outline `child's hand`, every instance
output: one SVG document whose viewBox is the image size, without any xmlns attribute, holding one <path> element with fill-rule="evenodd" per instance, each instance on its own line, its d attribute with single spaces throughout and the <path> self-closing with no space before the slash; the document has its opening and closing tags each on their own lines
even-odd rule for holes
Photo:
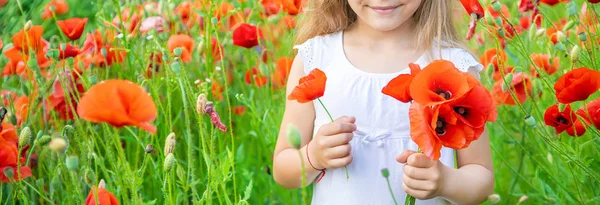
<svg viewBox="0 0 600 205">
<path fill-rule="evenodd" d="M 310 158 L 314 166 L 318 169 L 328 168 L 328 169 L 344 167 L 352 162 L 351 147 L 349 143 L 353 137 L 353 133 L 357 128 L 355 124 L 355 118 L 343 116 L 335 120 L 334 122 L 326 124 L 320 127 L 314 139 L 309 143 L 309 152 Z"/>
<path fill-rule="evenodd" d="M 440 162 L 438 160 L 434 161 L 427 157 L 426 155 L 409 150 L 406 150 L 395 159 L 400 163 L 406 163 L 403 168 L 403 188 L 406 193 L 418 199 L 424 200 L 425 199 L 430 199 L 439 196 L 441 193 L 443 178 L 443 171 L 444 165 Z"/>
</svg>

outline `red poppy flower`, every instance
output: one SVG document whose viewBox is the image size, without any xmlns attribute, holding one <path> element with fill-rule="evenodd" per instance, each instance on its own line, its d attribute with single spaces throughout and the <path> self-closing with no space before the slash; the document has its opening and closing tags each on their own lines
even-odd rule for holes
<svg viewBox="0 0 600 205">
<path fill-rule="evenodd" d="M 238 106 L 236 106 L 233 108 L 236 115 L 243 115 L 245 113 L 246 109 L 246 107 L 242 105 Z"/>
<path fill-rule="evenodd" d="M 418 64 L 409 63 L 409 67 L 411 71 L 411 74 L 401 74 L 393 79 L 382 89 L 382 93 L 390 96 L 402 102 L 407 103 L 413 100 L 410 93 L 410 86 L 414 77 L 422 70 Z"/>
<path fill-rule="evenodd" d="M 13 102 L 14 104 L 14 109 L 15 109 L 14 113 L 16 117 L 17 121 L 17 125 L 19 125 L 20 126 L 23 122 L 27 120 L 28 116 L 28 114 L 29 108 L 28 110 L 29 102 L 29 98 L 26 96 L 20 96 Z"/>
<path fill-rule="evenodd" d="M 183 63 L 190 62 L 192 59 L 192 52 L 194 48 L 194 41 L 190 36 L 183 34 L 179 34 L 177 35 L 172 35 L 169 39 L 167 43 L 170 51 L 173 53 L 173 52 L 176 48 L 180 48 L 182 52 L 180 57 Z"/>
<path fill-rule="evenodd" d="M 557 100 L 561 103 L 566 104 L 587 99 L 588 97 L 599 89 L 600 89 L 600 72 L 586 68 L 582 67 L 582 68 L 573 69 L 559 78 L 555 84 L 554 88 L 556 92 L 556 96 Z"/>
<path fill-rule="evenodd" d="M 52 1 L 48 3 L 45 7 L 43 12 L 41 15 L 42 19 L 47 20 L 53 17 L 53 13 L 56 15 L 60 15 L 65 14 L 69 11 L 69 7 L 68 3 L 64 0 L 52 0 Z M 54 9 L 54 12 L 51 10 Z"/>
<path fill-rule="evenodd" d="M 533 10 L 535 7 L 533 2 L 531 1 L 533 0 L 520 0 L 520 2 L 518 6 L 519 11 L 521 12 L 525 12 Z"/>
<path fill-rule="evenodd" d="M 3 47 L 3 43 L 1 39 L 0 40 L 0 49 L 1 51 Z"/>
<path fill-rule="evenodd" d="M 494 105 L 493 99 L 491 95 L 484 86 L 479 83 L 475 86 L 474 86 L 469 92 L 460 98 L 455 101 L 449 103 L 448 105 L 451 106 L 460 121 L 473 128 L 481 128 L 485 125 L 486 121 L 495 122 L 497 115 L 497 111 Z"/>
<path fill-rule="evenodd" d="M 5 182 L 18 181 L 31 176 L 31 170 L 27 165 L 21 164 L 19 168 L 18 163 L 22 163 L 23 159 L 19 155 L 17 145 L 2 138 L 0 138 L 0 170 L 13 169 L 13 177 L 11 178 L 7 177 L 4 171 L 0 173 L 0 182 Z"/>
<path fill-rule="evenodd" d="M 273 0 L 262 0 L 261 3 L 265 12 L 267 16 L 274 15 L 280 12 L 280 6 Z"/>
<path fill-rule="evenodd" d="M 136 126 L 153 134 L 156 132 L 156 127 L 150 123 L 156 118 L 157 114 L 156 107 L 152 98 L 143 88 L 138 85 L 126 80 L 105 80 L 91 87 L 82 97 L 77 108 L 77 112 L 80 117 L 86 120 L 97 123 L 102 122 L 108 123 L 115 127 L 132 126 Z"/>
<path fill-rule="evenodd" d="M 558 38 L 557 34 L 558 30 L 556 28 L 552 27 L 548 28 L 547 27 L 546 34 L 549 39 L 550 39 L 553 44 L 559 43 L 558 42 Z"/>
<path fill-rule="evenodd" d="M 223 97 L 223 92 L 225 87 L 220 84 L 219 83 L 218 81 L 214 80 L 213 79 L 211 86 L 211 90 L 213 95 L 213 99 L 215 99 L 218 101 L 219 101 L 223 100 L 224 96 Z"/>
<path fill-rule="evenodd" d="M 293 61 L 293 59 L 288 57 L 280 57 L 276 62 L 276 68 L 274 72 L 273 72 L 271 76 L 271 80 L 274 85 L 278 87 L 285 87 L 291 68 Z"/>
<path fill-rule="evenodd" d="M 410 94 L 415 102 L 422 104 L 424 106 L 430 106 L 444 103 L 455 100 L 468 92 L 471 88 L 464 73 L 457 69 L 452 62 L 445 60 L 435 60 L 428 65 L 414 77 L 410 86 Z"/>
<path fill-rule="evenodd" d="M 469 30 L 468 30 L 466 39 L 468 40 L 471 39 L 475 32 L 476 27 L 477 23 L 477 20 L 484 17 L 485 13 L 483 8 L 479 2 L 478 0 L 461 0 L 461 2 L 463 6 L 467 12 L 471 17 L 469 25 Z"/>
<path fill-rule="evenodd" d="M 257 87 L 261 87 L 267 84 L 267 77 L 262 75 L 257 68 L 253 68 L 245 72 L 245 83 L 251 85 L 253 81 Z"/>
<path fill-rule="evenodd" d="M 560 112 L 556 103 L 547 109 L 544 114 L 544 120 L 546 125 L 550 126 L 555 128 L 557 135 L 565 131 L 565 129 L 570 136 L 580 136 L 584 134 L 586 130 L 582 123 L 578 119 L 575 113 L 571 109 L 570 105 L 567 105 L 564 111 Z"/>
<path fill-rule="evenodd" d="M 52 92 L 48 98 L 47 106 L 48 106 L 59 114 L 60 119 L 67 120 L 72 120 L 76 114 L 75 110 L 77 107 L 77 103 L 79 98 L 85 91 L 82 83 L 78 79 L 80 75 L 77 73 L 72 73 L 71 71 L 61 72 L 62 78 L 58 77 L 56 78 L 54 83 Z"/>
<path fill-rule="evenodd" d="M 162 55 L 159 51 L 158 53 L 152 53 L 150 56 L 150 61 L 146 71 L 146 77 L 152 77 L 154 73 L 156 73 L 160 71 L 161 66 L 163 62 Z"/>
<path fill-rule="evenodd" d="M 577 110 L 576 114 L 582 117 L 588 124 L 592 124 L 596 129 L 600 129 L 600 98 L 592 101 L 586 104 L 586 106 L 581 108 Z"/>
<path fill-rule="evenodd" d="M 69 18 L 71 19 L 56 21 L 57 24 L 61 30 L 68 38 L 72 40 L 76 40 L 80 38 L 82 34 L 86 24 L 88 20 L 87 18 Z"/>
<path fill-rule="evenodd" d="M 540 3 L 546 4 L 552 6 L 556 5 L 557 4 L 563 2 L 563 3 L 567 3 L 571 0 L 539 0 Z"/>
<path fill-rule="evenodd" d="M 600 2 L 600 0 L 589 0 L 587 1 L 593 4 L 598 3 Z"/>
<path fill-rule="evenodd" d="M 211 55 L 213 60 L 216 61 L 220 61 L 225 54 L 224 55 L 224 51 L 223 47 L 216 38 L 212 38 L 210 43 L 211 49 Z"/>
<path fill-rule="evenodd" d="M 0 138 L 3 138 L 7 143 L 11 143 L 15 145 L 18 145 L 18 141 L 19 141 L 15 126 L 11 124 L 6 122 L 2 122 L 1 125 Z"/>
<path fill-rule="evenodd" d="M 503 4 L 501 4 L 501 10 L 498 12 L 497 12 L 492 8 L 492 4 L 489 4 L 486 9 L 490 14 L 493 18 L 497 18 L 503 16 L 508 19 L 510 19 L 510 12 L 507 6 Z M 504 23 L 504 20 L 503 21 Z"/>
<path fill-rule="evenodd" d="M 8 0 L 0 0 L 0 8 L 1 8 L 5 5 L 7 4 Z"/>
<path fill-rule="evenodd" d="M 244 23 L 240 25 L 233 31 L 233 44 L 242 47 L 247 48 L 251 48 L 257 46 L 259 43 L 259 39 L 263 38 L 263 35 L 261 30 L 255 26 L 248 24 Z"/>
<path fill-rule="evenodd" d="M 535 65 L 536 66 L 540 69 L 544 71 L 549 75 L 556 73 L 560 65 L 560 63 L 559 58 L 554 58 L 551 62 L 550 58 L 550 56 L 546 54 L 531 54 L 531 58 Z M 540 77 L 539 73 L 537 73 L 534 66 L 533 67 L 532 65 L 531 70 L 532 75 L 537 76 L 535 77 Z"/>
<path fill-rule="evenodd" d="M 141 24 L 140 27 L 140 32 L 143 34 L 147 34 L 150 30 L 154 29 L 158 33 L 162 33 L 165 29 L 166 27 L 164 18 L 160 16 L 152 16 L 154 17 L 149 17 L 144 19 Z"/>
<path fill-rule="evenodd" d="M 116 197 L 110 192 L 103 188 L 98 188 L 94 187 L 90 192 L 87 197 L 86 200 L 85 205 L 93 205 L 97 204 L 108 205 L 119 205 L 119 203 Z M 96 203 L 96 198 L 98 199 L 98 203 Z"/>
<path fill-rule="evenodd" d="M 487 50 L 486 50 L 480 58 L 480 61 L 483 66 L 487 68 L 491 63 L 493 66 L 494 71 L 493 74 L 493 80 L 497 80 L 501 78 L 505 75 L 511 72 L 512 72 L 512 67 L 504 66 L 505 63 L 507 59 L 507 57 L 504 51 L 496 49 L 497 48 L 491 48 Z M 504 72 L 501 72 L 500 67 L 504 67 Z"/>
<path fill-rule="evenodd" d="M 531 18 L 528 16 L 522 16 L 520 19 L 519 24 L 523 30 L 528 30 L 531 25 Z"/>
<path fill-rule="evenodd" d="M 532 92 L 532 83 L 528 75 L 521 73 L 515 73 L 513 76 L 512 82 L 509 82 L 509 89 L 507 89 L 505 93 L 502 88 L 504 81 L 503 79 L 497 80 L 493 87 L 493 95 L 495 98 L 495 102 L 498 104 L 516 105 L 516 103 L 512 97 L 510 91 L 514 92 L 519 103 L 524 103 L 527 99 L 528 94 Z"/>
<path fill-rule="evenodd" d="M 63 44 L 65 49 L 64 50 L 60 49 L 59 50 L 59 59 L 66 59 L 70 57 L 75 57 L 81 53 L 81 52 L 77 46 L 73 46 L 69 43 L 65 44 L 67 45 Z"/>
<path fill-rule="evenodd" d="M 293 90 L 290 94 L 287 99 L 290 100 L 296 100 L 300 103 L 310 102 L 318 98 L 323 96 L 324 94 L 326 83 L 327 78 L 324 72 L 317 68 L 314 68 L 308 75 L 303 77 L 299 79 L 299 83 Z"/>
</svg>

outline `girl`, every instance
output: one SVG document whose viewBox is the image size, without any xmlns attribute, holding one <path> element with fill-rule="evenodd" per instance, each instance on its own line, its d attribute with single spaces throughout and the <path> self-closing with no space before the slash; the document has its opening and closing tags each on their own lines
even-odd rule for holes
<svg viewBox="0 0 600 205">
<path fill-rule="evenodd" d="M 301 188 L 301 169 L 305 170 L 308 181 L 315 184 L 311 204 L 394 204 L 381 170 L 387 167 L 392 191 L 399 203 L 403 203 L 407 193 L 418 199 L 417 204 L 475 204 L 483 202 L 493 191 L 494 183 L 488 135 L 484 134 L 467 148 L 462 150 L 443 149 L 439 161 L 432 161 L 424 155 L 413 152 L 419 148 L 410 138 L 409 119 L 408 115 L 409 105 L 382 94 L 381 90 L 391 79 L 402 73 L 409 73 L 408 64 L 414 62 L 423 68 L 435 59 L 451 60 L 461 71 L 477 75 L 483 68 L 459 41 L 451 20 L 450 1 L 442 0 L 310 0 L 309 7 L 305 11 L 306 20 L 298 30 L 299 54 L 294 60 L 287 86 L 288 96 L 300 79 L 315 68 L 321 69 L 328 77 L 324 96 L 320 98 L 335 120 L 331 122 L 326 112 L 319 103 L 301 103 L 287 100 L 280 132 L 274 155 L 274 180 L 286 188 Z M 286 139 L 286 128 L 290 123 L 299 128 L 302 136 L 302 159 Z M 347 180 L 345 166 L 350 174 Z"/>
</svg>

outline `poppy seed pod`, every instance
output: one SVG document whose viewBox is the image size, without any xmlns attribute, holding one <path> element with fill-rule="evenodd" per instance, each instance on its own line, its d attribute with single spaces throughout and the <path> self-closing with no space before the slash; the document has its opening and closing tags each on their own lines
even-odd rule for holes
<svg viewBox="0 0 600 205">
<path fill-rule="evenodd" d="M 176 137 L 174 133 L 171 133 L 167 136 L 165 144 L 164 151 L 165 156 L 174 152 L 175 147 L 176 143 L 176 141 L 175 137 Z"/>
<path fill-rule="evenodd" d="M 169 153 L 166 157 L 163 166 L 165 172 L 169 172 L 173 167 L 175 164 L 176 159 L 172 153 Z"/>
<path fill-rule="evenodd" d="M 287 129 L 287 135 L 289 142 L 295 149 L 299 149 L 301 146 L 301 136 L 300 132 L 296 126 L 292 124 L 288 124 Z"/>
<path fill-rule="evenodd" d="M 68 156 L 66 159 L 66 163 L 65 163 L 67 168 L 71 171 L 75 171 L 79 168 L 79 164 L 77 156 Z"/>
<path fill-rule="evenodd" d="M 491 14 L 487 11 L 485 13 L 485 17 L 484 17 L 486 22 L 490 25 L 494 23 L 494 19 Z"/>
<path fill-rule="evenodd" d="M 570 53 L 570 57 L 571 61 L 575 62 L 578 58 L 581 48 L 577 45 L 575 45 L 572 49 Z"/>
<path fill-rule="evenodd" d="M 57 153 L 63 153 L 66 149 L 67 143 L 65 139 L 61 138 L 53 138 L 48 145 L 51 150 Z"/>
<path fill-rule="evenodd" d="M 207 98 L 205 94 L 199 94 L 197 98 L 196 108 L 199 115 L 201 115 L 205 113 L 205 110 L 207 102 Z"/>
<path fill-rule="evenodd" d="M 578 39 L 583 42 L 586 42 L 588 40 L 587 36 L 585 32 L 580 32 L 578 35 Z"/>
<path fill-rule="evenodd" d="M 24 127 L 23 130 L 21 130 L 19 137 L 19 145 L 20 147 L 24 147 L 28 145 L 30 145 L 29 144 L 31 140 L 32 133 L 29 127 Z"/>
<path fill-rule="evenodd" d="M 182 55 L 182 51 L 181 47 L 178 47 L 174 49 L 173 52 L 175 56 L 180 57 Z"/>
<path fill-rule="evenodd" d="M 179 62 L 175 61 L 176 62 L 171 63 L 170 68 L 171 66 L 171 69 L 174 73 L 179 74 L 181 69 L 181 66 Z"/>
<path fill-rule="evenodd" d="M 384 178 L 388 178 L 389 176 L 389 170 L 386 168 L 385 168 L 381 170 L 382 175 Z"/>
<path fill-rule="evenodd" d="M 536 119 L 533 116 L 529 115 L 527 115 L 524 119 L 524 120 L 526 124 L 527 125 L 531 127 L 535 127 L 537 122 L 536 123 Z"/>
</svg>

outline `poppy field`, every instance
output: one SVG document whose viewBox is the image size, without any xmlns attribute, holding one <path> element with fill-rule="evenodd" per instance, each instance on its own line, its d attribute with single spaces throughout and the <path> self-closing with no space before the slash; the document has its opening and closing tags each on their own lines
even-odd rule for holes
<svg viewBox="0 0 600 205">
<path fill-rule="evenodd" d="M 0 140 L 0 204 L 166 204 L 301 204 L 310 202 L 311 188 L 288 190 L 276 184 L 271 173 L 272 159 L 286 100 L 286 81 L 295 53 L 293 49 L 296 25 L 301 22 L 304 0 L 221 0 L 201 1 L 165 0 L 0 0 L 0 70 L 1 123 Z M 455 0 L 453 12 L 458 32 L 485 68 L 481 74 L 481 84 L 491 92 L 498 114 L 495 122 L 488 123 L 495 176 L 495 191 L 486 204 L 600 204 L 600 139 L 600 34 L 600 4 L 598 0 L 479 0 L 481 7 L 475 1 Z"/>
</svg>

